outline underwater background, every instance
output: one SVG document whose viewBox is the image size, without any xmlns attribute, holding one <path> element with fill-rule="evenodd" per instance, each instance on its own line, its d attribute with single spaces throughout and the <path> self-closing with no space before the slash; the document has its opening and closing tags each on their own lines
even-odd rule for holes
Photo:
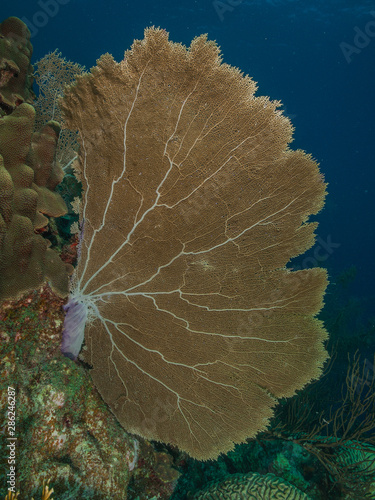
<svg viewBox="0 0 375 500">
<path fill-rule="evenodd" d="M 348 360 L 360 359 L 357 378 L 366 378 L 366 387 L 374 391 L 375 313 L 375 223 L 375 91 L 375 5 L 372 1 L 226 0 L 135 1 L 69 0 L 60 1 L 57 10 L 48 12 L 47 2 L 30 0 L 14 0 L 1 6 L 1 20 L 15 15 L 28 24 L 34 49 L 32 65 L 47 53 L 57 49 L 69 60 L 91 68 L 102 53 L 110 52 L 118 62 L 135 39 L 142 39 L 144 28 L 152 25 L 167 29 L 172 41 L 188 45 L 195 36 L 205 33 L 221 47 L 224 62 L 239 68 L 258 82 L 259 93 L 282 102 L 284 111 L 295 127 L 293 149 L 303 148 L 317 160 L 328 184 L 328 195 L 324 209 L 311 219 L 319 222 L 316 244 L 307 253 L 294 260 L 291 266 L 295 269 L 318 266 L 328 269 L 330 283 L 326 293 L 324 310 L 320 314 L 330 334 L 328 348 L 333 359 L 329 373 L 307 390 L 309 401 L 316 405 L 315 414 L 329 410 L 331 404 L 339 406 L 342 385 L 346 384 Z M 301 465 L 306 459 L 298 448 L 288 449 L 266 437 L 245 450 L 245 444 L 219 461 L 205 464 L 174 456 L 174 466 L 181 474 L 174 493 L 170 492 L 170 498 L 183 500 L 205 486 L 208 481 L 225 479 L 229 474 L 288 470 L 288 479 L 299 487 L 308 482 L 316 482 L 316 489 L 310 489 L 311 498 L 375 498 L 375 486 L 356 493 L 348 493 L 343 485 L 337 489 L 325 483 L 318 464 L 307 464 L 310 468 L 298 485 L 295 478 L 301 474 Z M 373 444 L 375 439 L 374 404 L 361 414 L 355 425 L 359 426 L 370 416 L 374 426 L 358 437 Z M 168 494 L 148 493 L 138 491 L 128 498 L 167 498 Z M 288 466 L 277 469 L 275 457 L 288 462 Z M 363 473 L 363 480 L 357 472 L 356 481 L 369 482 L 367 471 Z M 370 462 L 374 468 L 369 477 L 375 475 L 374 454 Z M 299 436 L 293 435 L 295 446 L 299 445 Z M 55 499 L 70 497 L 57 495 Z M 297 461 L 292 467 L 292 456 Z"/>
</svg>

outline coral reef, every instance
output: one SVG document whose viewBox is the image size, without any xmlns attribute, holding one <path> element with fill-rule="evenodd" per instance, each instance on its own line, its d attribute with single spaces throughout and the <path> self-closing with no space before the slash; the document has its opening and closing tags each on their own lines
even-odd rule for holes
<svg viewBox="0 0 375 500">
<path fill-rule="evenodd" d="M 243 475 L 233 475 L 229 477 L 224 481 L 218 483 L 214 483 L 192 497 L 192 500 L 226 500 L 233 497 L 237 500 L 270 500 L 274 499 L 303 500 L 309 500 L 311 498 L 287 482 L 272 474 L 263 475 L 254 473 Z"/>
<path fill-rule="evenodd" d="M 350 445 L 338 450 L 334 456 L 337 466 L 342 472 L 341 476 L 342 488 L 345 493 L 344 499 L 350 499 L 354 497 L 358 500 L 369 498 L 371 499 L 375 498 L 375 447 L 365 443 L 355 442 L 349 442 Z"/>
<path fill-rule="evenodd" d="M 52 487 L 50 490 L 49 486 L 50 480 L 48 480 L 46 484 L 44 481 L 43 486 L 42 493 L 40 499 L 43 500 L 54 500 L 52 496 L 51 496 L 54 491 Z M 15 495 L 12 491 L 9 490 L 4 500 L 23 500 L 22 497 L 20 499 L 19 494 L 21 493 L 17 492 Z M 34 500 L 34 498 L 31 499 Z"/>
<path fill-rule="evenodd" d="M 217 461 L 201 462 L 190 459 L 180 462 L 176 461 L 182 474 L 170 500 L 185 500 L 206 489 L 207 485 L 213 483 L 219 483 L 231 479 L 233 475 L 246 475 L 252 473 L 263 475 L 271 473 L 283 480 L 315 500 L 340 499 L 339 490 L 334 488 L 327 472 L 318 459 L 301 446 L 286 440 L 263 440 L 261 436 L 251 440 L 247 444 L 236 445 L 235 449 L 226 455 L 221 455 Z"/>
<path fill-rule="evenodd" d="M 136 466 L 139 455 L 137 440 L 125 433 L 112 414 L 108 410 L 92 384 L 84 369 L 61 355 L 60 351 L 61 331 L 63 319 L 62 302 L 47 285 L 21 300 L 3 302 L 0 312 L 1 330 L 0 329 L 1 417 L 5 421 L 7 385 L 15 388 L 16 396 L 17 468 L 18 488 L 21 492 L 21 498 L 40 498 L 42 482 L 50 478 L 56 497 L 60 500 L 67 498 L 96 499 L 127 499 L 127 487 L 130 476 Z M 0 441 L 1 456 L 6 453 L 5 441 L 3 435 Z M 5 490 L 1 489 L 0 495 L 5 495 Z"/>
<path fill-rule="evenodd" d="M 26 25 L 19 19 L 15 17 L 11 17 L 0 23 L 0 115 L 9 114 L 19 105 L 24 102 L 31 104 L 35 96 L 32 90 L 33 74 L 33 68 L 30 63 L 33 49 L 30 40 L 30 33 Z"/>
<path fill-rule="evenodd" d="M 158 500 L 169 500 L 174 490 L 180 474 L 174 464 L 172 456 L 164 451 L 156 451 L 150 443 L 140 439 L 139 448 L 139 455 L 137 464 L 129 484 L 128 491 L 128 500 L 149 500 L 153 499 Z"/>
<path fill-rule="evenodd" d="M 16 399 L 17 470 L 16 482 L 19 493 L 8 492 L 6 498 L 39 498 L 52 500 L 52 493 L 60 500 L 75 498 L 86 499 L 126 499 L 129 480 L 134 473 L 132 492 L 152 492 L 156 499 L 169 499 L 179 474 L 172 466 L 172 459 L 167 453 L 154 451 L 150 444 L 139 441 L 125 432 L 103 402 L 83 367 L 61 356 L 60 349 L 64 298 L 68 289 L 68 274 L 76 260 L 76 241 L 67 246 L 57 233 L 54 218 L 66 213 L 66 206 L 61 196 L 55 190 L 64 175 L 59 162 L 71 163 L 76 153 L 75 133 L 66 130 L 57 148 L 61 125 L 53 120 L 61 116 L 51 115 L 51 109 L 58 110 L 56 102 L 52 103 L 43 83 L 48 75 L 50 91 L 53 77 L 51 64 L 47 67 L 40 62 L 37 75 L 43 99 L 37 101 L 37 117 L 33 105 L 30 33 L 18 18 L 11 18 L 0 24 L 0 199 L 1 203 L 0 216 L 0 328 L 1 418 L 6 421 L 6 402 L 7 386 L 15 387 Z M 70 174 L 70 184 L 65 183 L 60 191 L 69 198 L 80 195 L 80 187 Z M 59 82 L 61 91 L 69 67 L 73 75 L 79 66 L 64 63 Z M 0 437 L 0 455 L 6 459 L 6 432 Z M 61 249 L 63 261 L 49 246 L 48 238 Z M 1 478 L 0 496 L 5 496 L 6 488 Z M 41 286 L 46 279 L 50 285 Z M 58 97 L 55 85 L 53 96 Z M 50 480 L 54 489 L 48 486 Z"/>
<path fill-rule="evenodd" d="M 295 486 L 315 500 L 326 500 L 326 490 L 320 492 L 320 486 L 324 485 L 324 475 L 322 469 L 317 462 L 317 459 L 301 446 L 297 444 L 286 441 L 280 443 L 280 449 L 275 455 L 269 466 L 269 470 L 279 477 L 287 481 L 291 484 Z"/>
<path fill-rule="evenodd" d="M 39 91 L 37 100 L 33 103 L 36 110 L 36 128 L 40 130 L 49 120 L 54 120 L 59 122 L 61 126 L 61 130 L 56 151 L 56 155 L 57 159 L 62 166 L 65 172 L 68 166 L 70 166 L 77 157 L 77 153 L 79 146 L 77 140 L 77 130 L 70 130 L 64 126 L 64 120 L 59 105 L 59 99 L 63 96 L 64 86 L 73 84 L 77 76 L 83 74 L 85 70 L 83 66 L 69 61 L 62 57 L 61 53 L 56 50 L 48 54 L 36 62 L 34 76 Z"/>
<path fill-rule="evenodd" d="M 189 49 L 169 41 L 165 29 L 146 29 L 144 40 L 136 41 L 119 64 L 109 54 L 103 55 L 94 69 L 68 88 L 61 104 L 68 127 L 79 130 L 81 178 L 84 192 L 81 210 L 81 252 L 74 277 L 66 319 L 64 350 L 75 356 L 85 329 L 84 359 L 93 365 L 92 380 L 125 429 L 146 438 L 169 443 L 199 459 L 214 458 L 268 426 L 277 398 L 292 396 L 296 390 L 319 376 L 327 355 L 323 343 L 328 334 L 315 316 L 321 308 L 327 280 L 325 271 L 317 268 L 293 272 L 286 268 L 288 261 L 313 245 L 316 225 L 307 219 L 323 207 L 326 186 L 316 163 L 306 153 L 289 149 L 293 125 L 267 97 L 254 97 L 255 83 L 236 69 L 222 63 L 218 47 L 203 36 L 194 39 Z"/>
<path fill-rule="evenodd" d="M 32 49 L 30 42 L 30 34 L 26 26 L 18 18 L 9 18 L 0 25 L 0 84 L 2 113 L 0 120 L 0 299 L 15 298 L 40 286 L 45 280 L 49 281 L 52 288 L 63 297 L 68 294 L 68 273 L 72 271 L 71 267 L 63 263 L 55 251 L 49 248 L 50 242 L 41 235 L 46 229 L 48 224 L 48 217 L 58 217 L 66 213 L 66 206 L 62 198 L 55 190 L 63 176 L 63 171 L 54 157 L 60 130 L 59 123 L 50 120 L 40 131 L 34 132 L 35 111 L 31 103 L 33 95 L 31 91 L 32 71 L 30 60 Z"/>
<path fill-rule="evenodd" d="M 264 441 L 277 438 L 288 446 L 296 446 L 311 458 L 314 456 L 324 468 L 327 488 L 343 498 L 368 498 L 374 486 L 375 442 L 375 379 L 373 373 L 375 357 L 371 363 L 367 358 L 363 361 L 358 351 L 353 356 L 349 356 L 345 381 L 341 388 L 341 399 L 332 402 L 319 412 L 313 402 L 322 397 L 321 385 L 327 385 L 326 378 L 306 388 L 304 397 L 297 397 L 280 406 L 270 427 L 261 437 Z M 283 455 L 279 463 L 275 461 L 272 471 L 284 476 L 294 467 Z M 299 485 L 298 479 L 296 475 L 294 484 Z M 299 456 L 294 453 L 294 459 Z M 309 401 L 305 398 L 309 394 Z M 316 493 L 314 497 L 319 498 Z"/>
</svg>

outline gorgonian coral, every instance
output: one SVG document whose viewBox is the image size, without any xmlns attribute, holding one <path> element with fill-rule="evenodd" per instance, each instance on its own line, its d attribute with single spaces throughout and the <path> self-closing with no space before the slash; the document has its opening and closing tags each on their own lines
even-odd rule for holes
<svg viewBox="0 0 375 500">
<path fill-rule="evenodd" d="M 92 377 L 102 396 L 127 430 L 151 439 L 172 443 L 200 460 L 214 457 L 266 427 L 277 398 L 289 396 L 319 374 L 326 357 L 323 345 L 327 332 L 316 318 L 327 282 L 325 270 L 317 268 L 293 272 L 285 267 L 290 259 L 312 246 L 316 224 L 307 222 L 309 216 L 322 208 L 326 189 L 316 162 L 302 151 L 290 151 L 292 124 L 278 109 L 279 103 L 254 95 L 256 84 L 237 69 L 222 63 L 217 45 L 200 35 L 188 48 L 170 42 L 164 29 L 146 29 L 144 40 L 136 41 L 119 64 L 109 54 L 103 55 L 96 66 L 67 90 L 62 105 L 68 126 L 79 130 L 81 176 L 84 192 L 81 213 L 82 235 L 79 261 L 73 280 L 65 331 L 65 351 L 69 353 L 69 343 L 86 328 L 84 359 L 93 366 Z M 69 313 L 82 320 L 79 329 Z"/>
</svg>

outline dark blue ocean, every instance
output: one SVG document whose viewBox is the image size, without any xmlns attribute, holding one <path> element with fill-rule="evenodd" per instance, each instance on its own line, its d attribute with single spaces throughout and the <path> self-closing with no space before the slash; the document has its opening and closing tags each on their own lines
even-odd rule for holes
<svg viewBox="0 0 375 500">
<path fill-rule="evenodd" d="M 258 95 L 266 95 L 283 102 L 283 108 L 295 127 L 293 149 L 302 148 L 317 160 L 328 184 L 328 194 L 324 210 L 311 219 L 319 222 L 316 245 L 292 264 L 296 268 L 318 265 L 328 269 L 330 281 L 325 300 L 326 304 L 321 316 L 331 334 L 332 342 L 343 362 L 358 349 L 366 359 L 372 361 L 375 348 L 375 107 L 375 3 L 367 0 L 239 0 L 138 0 L 133 2 L 114 0 L 14 0 L 1 6 L 1 19 L 11 16 L 18 16 L 29 25 L 34 49 L 33 63 L 56 48 L 68 59 L 91 68 L 102 53 L 109 52 L 119 61 L 135 39 L 142 39 L 144 28 L 152 25 L 164 28 L 170 33 L 170 40 L 188 45 L 195 36 L 206 33 L 221 46 L 224 62 L 239 68 L 258 82 Z M 341 369 L 337 366 L 333 375 L 339 380 L 346 370 L 344 362 Z"/>
<path fill-rule="evenodd" d="M 344 286 L 346 298 L 355 298 L 360 304 L 356 322 L 375 322 L 374 280 L 375 276 L 374 182 L 375 178 L 375 102 L 374 98 L 375 66 L 375 4 L 370 1 L 339 1 L 263 0 L 139 1 L 66 0 L 54 1 L 15 0 L 1 8 L 2 19 L 14 14 L 26 21 L 31 30 L 35 62 L 48 52 L 59 49 L 66 58 L 91 68 L 102 53 L 109 52 L 119 61 L 134 39 L 143 38 L 143 28 L 153 25 L 162 27 L 169 31 L 171 40 L 189 45 L 193 37 L 205 32 L 220 45 L 225 62 L 238 67 L 259 83 L 258 95 L 267 95 L 282 102 L 295 127 L 293 147 L 306 150 L 318 161 L 329 185 L 329 194 L 324 211 L 319 214 L 318 246 L 310 254 L 329 270 L 331 284 L 327 294 L 335 294 L 342 275 L 350 268 L 353 279 Z"/>
</svg>

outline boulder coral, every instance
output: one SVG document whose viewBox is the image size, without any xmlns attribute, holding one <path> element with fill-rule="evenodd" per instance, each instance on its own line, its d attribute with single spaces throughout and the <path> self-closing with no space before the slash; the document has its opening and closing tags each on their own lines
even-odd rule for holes
<svg viewBox="0 0 375 500">
<path fill-rule="evenodd" d="M 24 102 L 31 104 L 35 96 L 32 90 L 33 74 L 33 68 L 30 62 L 33 50 L 30 40 L 30 33 L 26 25 L 19 19 L 15 17 L 11 17 L 0 23 L 0 115 L 9 114 L 20 104 Z"/>
<path fill-rule="evenodd" d="M 84 191 L 81 210 L 80 257 L 73 278 L 64 331 L 64 352 L 77 357 L 85 330 L 85 346 L 80 355 L 92 366 L 91 374 L 97 388 L 126 430 L 144 437 L 172 444 L 199 459 L 213 458 L 266 428 L 278 398 L 290 396 L 318 375 L 327 356 L 323 344 L 328 334 L 316 316 L 321 308 L 327 281 L 325 269 L 315 268 L 293 272 L 286 267 L 289 260 L 312 247 L 316 225 L 307 219 L 324 205 L 326 186 L 315 160 L 302 151 L 290 150 L 293 127 L 278 108 L 281 103 L 255 96 L 256 84 L 236 68 L 222 63 L 219 48 L 203 36 L 194 39 L 189 48 L 169 41 L 166 30 L 151 28 L 146 30 L 144 40 L 136 41 L 119 64 L 108 54 L 103 55 L 91 72 L 80 77 L 68 88 L 61 104 L 68 127 L 80 131 L 80 174 Z"/>
<path fill-rule="evenodd" d="M 55 152 L 60 130 L 59 124 L 51 120 L 40 131 L 34 132 L 35 111 L 31 103 L 33 94 L 31 90 L 32 75 L 30 34 L 26 26 L 18 18 L 10 18 L 0 24 L 0 106 L 1 110 L 0 123 L 0 299 L 15 298 L 26 292 L 39 287 L 43 281 L 49 280 L 53 289 L 63 297 L 68 294 L 68 273 L 71 267 L 65 265 L 54 251 L 49 248 L 50 244 L 41 234 L 48 224 L 48 217 L 57 217 L 66 213 L 66 204 L 55 189 L 63 176 L 63 171 L 55 159 Z"/>
<path fill-rule="evenodd" d="M 310 497 L 286 481 L 272 474 L 267 474 L 263 475 L 256 473 L 244 474 L 246 475 L 236 474 L 221 482 L 215 483 L 208 486 L 203 490 L 192 497 L 192 500 L 225 500 L 229 499 L 244 500 L 311 500 Z"/>
</svg>

